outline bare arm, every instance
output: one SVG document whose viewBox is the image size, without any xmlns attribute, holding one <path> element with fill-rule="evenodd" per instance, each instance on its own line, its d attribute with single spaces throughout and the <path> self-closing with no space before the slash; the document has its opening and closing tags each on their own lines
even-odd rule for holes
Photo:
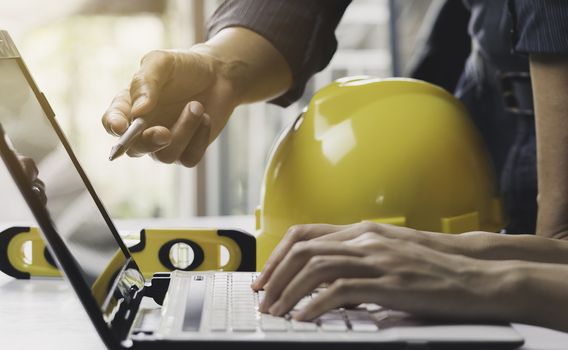
<svg viewBox="0 0 568 350">
<path fill-rule="evenodd" d="M 531 55 L 531 73 L 534 95 L 536 118 L 536 122 L 538 173 L 538 202 L 539 208 L 537 226 L 537 234 L 543 236 L 563 239 L 568 238 L 568 57 L 564 56 L 552 55 L 541 56 L 537 55 Z"/>
<path fill-rule="evenodd" d="M 278 50 L 266 39 L 253 31 L 239 27 L 231 27 L 222 30 L 204 44 L 195 46 L 196 51 L 210 55 L 219 62 L 221 71 L 224 76 L 232 85 L 237 104 L 267 100 L 283 93 L 289 88 L 292 82 L 291 69 Z"/>
<path fill-rule="evenodd" d="M 453 235 L 425 232 L 417 234 L 415 241 L 434 249 L 450 253 L 461 254 L 474 258 L 490 260 L 523 260 L 536 262 L 566 264 L 568 263 L 568 241 L 533 235 L 514 235 L 498 234 L 486 232 L 470 232 L 458 235 Z"/>
<path fill-rule="evenodd" d="M 538 198 L 539 210 L 536 236 L 530 235 L 517 235 L 513 236 L 499 235 L 481 232 L 473 232 L 455 236 L 447 236 L 433 233 L 417 234 L 416 239 L 433 248 L 444 251 L 459 253 L 482 259 L 514 259 L 558 263 L 568 263 L 568 257 L 568 235 L 568 56 L 554 55 L 531 55 L 530 64 L 535 106 L 535 116 L 537 143 L 538 186 L 539 192 Z"/>
<path fill-rule="evenodd" d="M 544 263 L 568 264 L 568 241 L 532 235 L 509 235 L 486 232 L 470 232 L 456 235 L 415 230 L 410 228 L 369 222 L 362 222 L 357 224 L 345 225 L 334 225 L 322 224 L 300 225 L 292 227 L 277 246 L 264 266 L 261 276 L 254 283 L 253 287 L 259 289 L 263 287 L 285 257 L 296 243 L 308 241 L 342 242 L 351 240 L 370 232 L 389 239 L 417 244 L 439 252 L 462 255 L 473 258 L 487 260 L 521 260 Z"/>
<path fill-rule="evenodd" d="M 531 74 L 534 94 L 536 121 L 537 145 L 538 186 L 539 190 L 538 200 L 539 210 L 537 224 L 537 234 L 541 236 L 563 239 L 568 239 L 568 56 L 553 55 L 541 56 L 532 54 L 530 58 Z"/>
<path fill-rule="evenodd" d="M 568 307 L 568 267 L 560 264 L 546 264 L 512 260 L 497 262 L 475 259 L 453 254 L 445 254 L 420 245 L 386 237 L 375 232 L 366 232 L 348 239 L 334 242 L 316 238 L 293 244 L 270 273 L 265 270 L 261 276 L 262 284 L 254 283 L 253 288 L 265 288 L 265 296 L 259 308 L 260 312 L 268 312 L 274 315 L 284 315 L 304 296 L 322 283 L 327 283 L 330 287 L 321 292 L 304 308 L 291 314 L 298 320 L 314 319 L 329 310 L 345 305 L 364 303 L 376 303 L 387 308 L 404 311 L 427 318 L 446 318 L 468 322 L 482 321 L 520 322 L 568 331 L 568 313 L 561 311 Z M 323 226 L 314 224 L 312 232 L 317 232 Z"/>
<path fill-rule="evenodd" d="M 508 295 L 508 300 L 504 298 L 500 300 L 509 305 L 508 310 L 510 322 L 531 324 L 563 331 L 568 331 L 568 313 L 564 312 L 568 307 L 568 299 L 566 295 L 568 288 L 568 266 L 555 264 L 543 264 L 515 261 L 510 262 L 500 277 L 515 276 L 509 280 L 513 281 L 504 292 L 503 296 Z"/>
</svg>

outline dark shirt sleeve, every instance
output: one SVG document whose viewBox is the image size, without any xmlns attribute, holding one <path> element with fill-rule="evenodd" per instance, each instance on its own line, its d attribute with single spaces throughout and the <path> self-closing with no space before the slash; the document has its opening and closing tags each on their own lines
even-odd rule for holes
<svg viewBox="0 0 568 350">
<path fill-rule="evenodd" d="M 451 92 L 455 90 L 458 81 L 464 70 L 464 65 L 471 51 L 471 41 L 468 31 L 468 24 L 470 16 L 470 11 L 461 1 L 445 0 L 438 10 L 437 15 L 431 26 L 427 41 L 412 57 L 409 70 L 409 76 L 416 79 L 424 80 L 442 87 Z"/>
<path fill-rule="evenodd" d="M 515 50 L 522 53 L 559 54 L 568 54 L 568 0 L 510 0 L 509 4 L 513 18 L 513 29 Z"/>
<path fill-rule="evenodd" d="M 283 56 L 290 66 L 293 77 L 293 85 L 288 91 L 271 102 L 281 106 L 287 106 L 302 96 L 306 84 L 310 77 L 325 68 L 331 59 L 337 48 L 337 41 L 335 35 L 335 30 L 350 0 L 225 0 L 214 13 L 208 24 L 208 35 L 212 36 L 223 28 L 236 26 L 248 28 L 258 33 L 270 41 Z"/>
</svg>

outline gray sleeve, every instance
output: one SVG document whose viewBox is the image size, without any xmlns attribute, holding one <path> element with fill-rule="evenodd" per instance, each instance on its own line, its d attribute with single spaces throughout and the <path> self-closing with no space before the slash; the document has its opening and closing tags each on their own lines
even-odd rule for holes
<svg viewBox="0 0 568 350">
<path fill-rule="evenodd" d="M 559 54 L 568 54 L 568 0 L 510 0 L 509 4 L 513 18 L 514 47 L 516 51 L 524 53 Z"/>
<path fill-rule="evenodd" d="M 291 68 L 293 79 L 293 85 L 287 92 L 270 102 L 285 107 L 301 97 L 307 82 L 311 76 L 325 68 L 331 59 L 337 48 L 337 41 L 335 35 L 335 30 L 350 0 L 226 0 L 217 9 L 208 23 L 208 35 L 212 36 L 222 29 L 228 27 L 236 26 L 248 28 L 258 33 L 270 41 L 283 56 Z"/>
</svg>

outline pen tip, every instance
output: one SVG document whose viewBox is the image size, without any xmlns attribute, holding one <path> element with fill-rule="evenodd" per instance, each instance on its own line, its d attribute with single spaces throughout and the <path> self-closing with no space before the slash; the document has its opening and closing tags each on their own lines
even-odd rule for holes
<svg viewBox="0 0 568 350">
<path fill-rule="evenodd" d="M 109 161 L 113 161 L 114 160 L 120 156 L 125 153 L 123 146 L 119 145 L 117 145 L 112 148 L 109 158 Z"/>
</svg>

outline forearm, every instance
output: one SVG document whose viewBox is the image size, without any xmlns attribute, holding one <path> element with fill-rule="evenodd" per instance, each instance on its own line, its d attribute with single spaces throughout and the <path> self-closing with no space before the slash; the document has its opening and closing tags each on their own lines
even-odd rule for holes
<svg viewBox="0 0 568 350">
<path fill-rule="evenodd" d="M 521 260 L 548 263 L 568 264 L 568 241 L 549 238 L 532 235 L 509 235 L 484 232 L 471 232 L 455 235 L 426 232 L 420 239 L 419 243 L 439 251 L 463 255 L 479 259 L 490 260 Z"/>
<path fill-rule="evenodd" d="M 504 282 L 494 281 L 501 284 L 501 289 L 498 293 L 498 298 L 503 306 L 503 312 L 509 321 L 529 324 L 556 329 L 564 332 L 568 331 L 568 313 L 564 312 L 568 307 L 568 299 L 565 294 L 568 289 L 568 266 L 553 264 L 547 264 L 509 261 L 496 278 Z"/>
<path fill-rule="evenodd" d="M 197 51 L 212 56 L 219 65 L 223 76 L 230 85 L 237 104 L 261 101 L 273 98 L 287 91 L 292 83 L 292 74 L 290 68 L 284 58 L 270 42 L 260 35 L 248 29 L 237 27 L 231 27 L 222 30 L 206 42 L 195 47 Z"/>
<path fill-rule="evenodd" d="M 539 208 L 537 224 L 537 234 L 547 237 L 560 238 L 568 238 L 568 97 L 568 56 L 552 55 L 531 55 L 531 74 L 534 96 L 537 146 L 538 187 L 539 191 L 538 200 Z"/>
</svg>

